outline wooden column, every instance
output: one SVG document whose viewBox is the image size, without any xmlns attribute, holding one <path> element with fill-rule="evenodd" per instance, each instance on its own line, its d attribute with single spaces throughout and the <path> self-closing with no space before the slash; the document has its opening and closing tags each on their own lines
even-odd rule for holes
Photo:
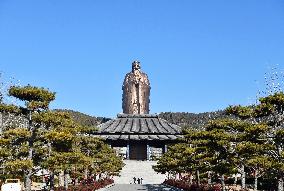
<svg viewBox="0 0 284 191">
<path fill-rule="evenodd" d="M 130 155 L 129 151 L 130 153 L 130 148 L 129 141 L 127 142 L 127 146 L 126 157 L 128 161 L 130 159 Z"/>
<path fill-rule="evenodd" d="M 164 149 L 164 153 L 167 152 L 167 145 L 165 143 Z"/>
<path fill-rule="evenodd" d="M 147 144 L 147 159 L 149 162 L 150 158 L 150 147 L 148 143 Z"/>
</svg>

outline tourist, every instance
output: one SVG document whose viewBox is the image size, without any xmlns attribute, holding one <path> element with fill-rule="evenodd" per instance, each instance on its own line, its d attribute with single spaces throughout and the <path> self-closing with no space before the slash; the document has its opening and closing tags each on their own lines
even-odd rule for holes
<svg viewBox="0 0 284 191">
<path fill-rule="evenodd" d="M 138 184 L 140 184 L 140 178 L 137 179 Z"/>
<path fill-rule="evenodd" d="M 135 185 L 136 183 L 136 177 L 133 177 L 133 181 Z"/>
</svg>

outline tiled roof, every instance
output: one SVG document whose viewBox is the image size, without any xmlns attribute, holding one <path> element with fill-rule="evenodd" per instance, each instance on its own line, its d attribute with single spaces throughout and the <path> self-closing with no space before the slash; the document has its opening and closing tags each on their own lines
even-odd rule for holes
<svg viewBox="0 0 284 191">
<path fill-rule="evenodd" d="M 118 139 L 125 140 L 173 140 L 181 137 L 181 127 L 170 123 L 165 120 L 158 117 L 158 115 L 144 114 L 135 115 L 125 114 L 118 114 L 117 118 L 109 121 L 98 126 L 98 135 L 103 138 L 113 140 L 120 140 Z"/>
<path fill-rule="evenodd" d="M 96 135 L 96 137 L 100 137 L 107 140 L 175 140 L 184 136 L 180 135 L 140 135 L 142 134 L 136 135 L 138 134 L 132 135 L 122 135 L 112 134 L 114 135 L 108 134 L 102 134 L 100 135 Z"/>
</svg>

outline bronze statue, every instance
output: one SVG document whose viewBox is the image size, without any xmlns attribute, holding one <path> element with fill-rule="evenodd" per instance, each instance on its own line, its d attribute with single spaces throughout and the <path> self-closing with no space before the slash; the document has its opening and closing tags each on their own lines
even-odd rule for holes
<svg viewBox="0 0 284 191">
<path fill-rule="evenodd" d="M 130 73 L 126 74 L 123 85 L 122 89 L 123 91 L 123 99 L 122 97 L 123 103 L 122 107 L 123 109 L 123 113 L 128 114 L 148 114 L 149 112 L 149 108 L 150 98 L 149 100 L 150 92 L 150 82 L 149 82 L 147 74 L 141 72 L 141 68 L 140 63 L 139 61 L 134 61 L 132 64 L 132 70 Z"/>
</svg>

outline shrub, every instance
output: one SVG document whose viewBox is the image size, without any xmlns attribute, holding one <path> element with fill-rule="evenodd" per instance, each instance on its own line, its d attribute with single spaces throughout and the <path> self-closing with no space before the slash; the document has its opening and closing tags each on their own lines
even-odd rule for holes
<svg viewBox="0 0 284 191">
<path fill-rule="evenodd" d="M 188 181 L 183 180 L 167 179 L 169 180 L 165 180 L 164 183 L 165 184 L 182 189 L 186 191 L 221 191 L 221 185 L 218 184 L 214 185 L 209 185 L 205 183 L 203 183 L 198 186 L 196 183 L 191 184 L 190 185 Z"/>
<path fill-rule="evenodd" d="M 80 184 L 80 185 L 73 186 L 69 186 L 67 191 L 92 191 L 97 190 L 106 186 L 113 183 L 114 181 L 111 179 L 104 179 L 97 181 L 92 180 L 88 179 L 89 180 L 83 180 Z M 57 187 L 59 188 L 55 188 L 55 191 L 65 191 L 64 187 Z"/>
</svg>

